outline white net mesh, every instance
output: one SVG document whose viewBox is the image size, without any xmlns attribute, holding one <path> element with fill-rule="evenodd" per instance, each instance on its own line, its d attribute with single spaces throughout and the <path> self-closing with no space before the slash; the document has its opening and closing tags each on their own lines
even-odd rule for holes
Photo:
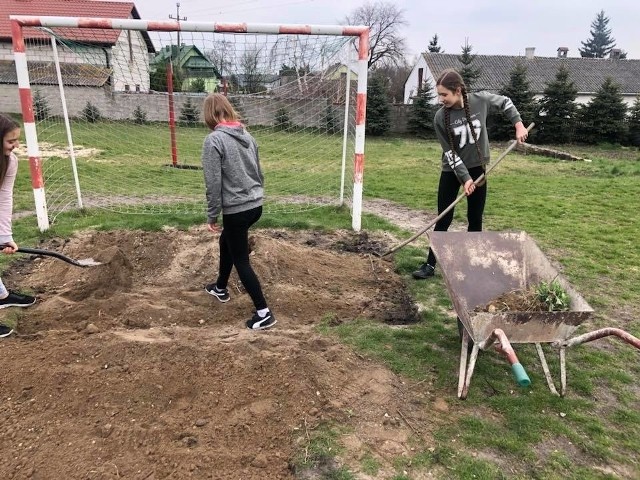
<svg viewBox="0 0 640 480">
<path fill-rule="evenodd" d="M 215 91 L 226 93 L 257 140 L 266 184 L 265 213 L 294 212 L 329 204 L 350 204 L 352 187 L 357 73 L 354 66 L 352 38 L 326 35 L 227 34 L 198 32 L 151 32 L 68 28 L 46 29 L 24 28 L 26 55 L 50 220 L 63 211 L 80 207 L 98 207 L 124 213 L 181 212 L 204 213 L 204 183 L 200 163 L 202 142 L 209 131 L 202 120 L 202 104 L 207 93 Z M 65 108 L 70 128 L 65 127 Z M 78 177 L 79 190 L 73 180 Z"/>
</svg>

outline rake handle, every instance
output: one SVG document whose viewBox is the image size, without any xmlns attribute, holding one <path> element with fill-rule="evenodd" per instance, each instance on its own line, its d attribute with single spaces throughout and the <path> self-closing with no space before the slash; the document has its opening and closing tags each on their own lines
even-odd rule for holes
<svg viewBox="0 0 640 480">
<path fill-rule="evenodd" d="M 459 203 L 467 195 L 463 192 L 444 210 L 425 227 L 408 239 L 379 256 L 384 257 L 396 251 L 417 239 L 420 236 L 433 226 Z M 517 146 L 518 141 L 514 140 L 504 152 L 488 167 L 486 171 L 477 178 L 473 183 L 477 185 L 483 181 L 488 173 Z M 527 127 L 527 131 L 530 131 L 536 124 L 532 123 Z"/>
</svg>

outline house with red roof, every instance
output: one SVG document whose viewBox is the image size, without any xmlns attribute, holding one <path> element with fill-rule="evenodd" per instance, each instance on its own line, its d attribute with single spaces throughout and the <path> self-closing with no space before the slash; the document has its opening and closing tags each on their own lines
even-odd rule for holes
<svg viewBox="0 0 640 480">
<path fill-rule="evenodd" d="M 149 60 L 156 51 L 147 32 L 115 30 L 56 28 L 50 30 L 57 40 L 56 46 L 64 85 L 72 87 L 100 88 L 109 92 L 149 92 Z M 10 15 L 37 16 L 55 16 L 141 19 L 134 3 L 128 2 L 93 0 L 0 0 L 0 85 L 17 85 L 17 80 L 13 52 Z M 33 88 L 58 85 L 57 75 L 50 33 L 42 29 L 28 27 L 22 29 L 28 62 L 30 82 Z"/>
</svg>

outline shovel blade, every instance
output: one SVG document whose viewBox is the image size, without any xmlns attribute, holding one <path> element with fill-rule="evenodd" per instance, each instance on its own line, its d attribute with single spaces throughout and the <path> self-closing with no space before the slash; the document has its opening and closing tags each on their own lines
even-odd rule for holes
<svg viewBox="0 0 640 480">
<path fill-rule="evenodd" d="M 102 265 L 102 262 L 95 261 L 93 258 L 85 258 L 87 259 L 83 259 L 77 260 L 77 264 L 82 267 L 97 266 Z"/>
</svg>

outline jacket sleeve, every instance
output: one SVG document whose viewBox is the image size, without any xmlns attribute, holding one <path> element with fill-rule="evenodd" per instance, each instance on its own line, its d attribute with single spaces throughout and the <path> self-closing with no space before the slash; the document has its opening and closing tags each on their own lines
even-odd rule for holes
<svg viewBox="0 0 640 480">
<path fill-rule="evenodd" d="M 0 244 L 4 244 L 13 241 L 12 230 L 13 191 L 13 189 L 17 173 L 18 159 L 12 152 L 9 158 L 9 162 L 3 183 L 0 187 Z"/>
<path fill-rule="evenodd" d="M 438 118 L 438 114 L 434 118 L 434 122 L 436 135 L 443 150 L 442 161 L 444 165 L 448 165 L 453 171 L 462 185 L 472 178 L 465 164 L 456 152 L 451 150 L 447 134 L 444 128 L 444 123 L 442 117 Z"/>
<path fill-rule="evenodd" d="M 482 92 L 489 104 L 492 111 L 500 111 L 504 113 L 512 124 L 513 125 L 522 121 L 521 117 L 512 100 L 508 97 L 487 92 Z"/>
<path fill-rule="evenodd" d="M 204 141 L 202 153 L 202 163 L 206 190 L 207 212 L 208 223 L 217 223 L 217 218 L 222 210 L 222 153 L 210 135 Z"/>
</svg>

